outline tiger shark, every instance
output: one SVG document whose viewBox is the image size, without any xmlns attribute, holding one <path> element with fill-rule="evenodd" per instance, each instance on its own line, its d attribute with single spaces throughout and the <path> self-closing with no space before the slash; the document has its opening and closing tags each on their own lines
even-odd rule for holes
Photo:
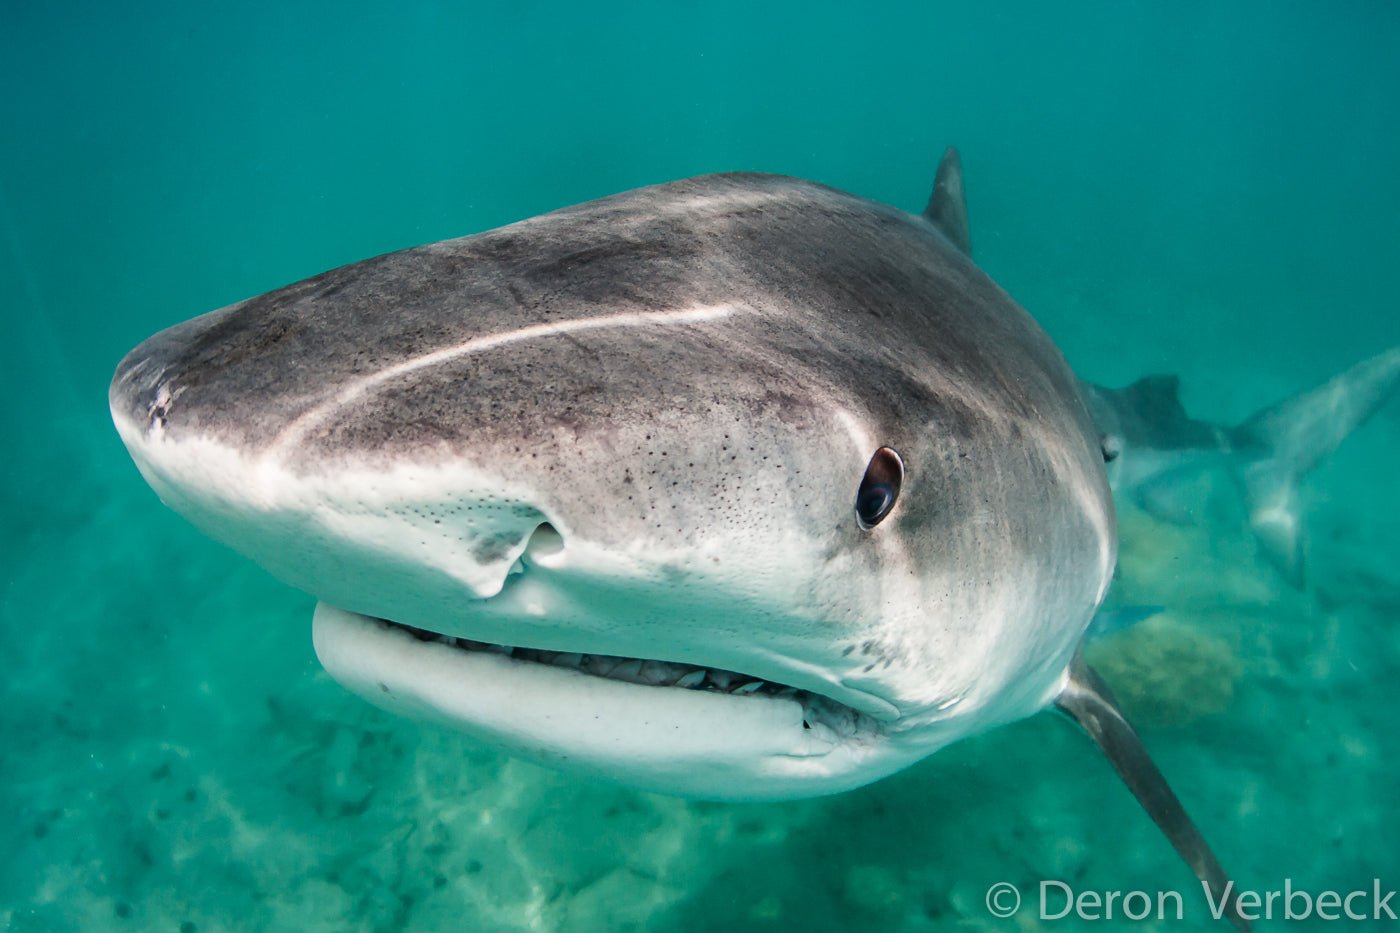
<svg viewBox="0 0 1400 933">
<path fill-rule="evenodd" d="M 137 346 L 119 365 L 109 391 L 113 421 L 143 476 L 165 502 L 207 532 L 318 599 L 312 634 L 318 658 L 340 684 L 391 711 L 440 719 L 488 742 L 548 764 L 672 794 L 745 801 L 840 792 L 892 773 L 959 739 L 1055 705 L 1086 728 L 1198 876 L 1231 906 L 1225 873 L 1078 648 L 1114 574 L 1117 544 L 1107 459 L 1125 469 L 1153 441 L 1136 396 L 1081 384 L 1041 327 L 972 262 L 960 161 L 948 150 L 926 210 L 916 215 L 800 179 L 749 173 L 717 174 L 626 192 L 482 233 L 357 262 L 169 328 Z M 1249 447 L 1258 462 L 1271 463 L 1263 440 Z"/>
</svg>

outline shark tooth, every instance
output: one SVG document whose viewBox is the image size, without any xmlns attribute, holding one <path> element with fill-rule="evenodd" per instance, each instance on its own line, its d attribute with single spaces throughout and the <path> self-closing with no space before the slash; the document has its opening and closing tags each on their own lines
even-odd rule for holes
<svg viewBox="0 0 1400 933">
<path fill-rule="evenodd" d="M 615 679 L 620 679 L 635 682 L 641 679 L 640 674 L 643 662 L 639 659 L 629 659 L 621 662 L 612 669 L 608 676 Z"/>
<path fill-rule="evenodd" d="M 674 686 L 686 688 L 693 688 L 702 684 L 706 677 L 707 673 L 705 669 L 694 669 L 683 675 L 675 682 Z"/>
<path fill-rule="evenodd" d="M 647 660 L 641 665 L 641 677 L 645 682 L 655 685 L 670 684 L 675 681 L 681 673 L 681 668 L 668 662 L 663 661 Z"/>
</svg>

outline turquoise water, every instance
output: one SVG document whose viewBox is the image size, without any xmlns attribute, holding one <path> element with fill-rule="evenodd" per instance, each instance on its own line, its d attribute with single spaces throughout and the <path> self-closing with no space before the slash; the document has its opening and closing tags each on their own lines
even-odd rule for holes
<svg viewBox="0 0 1400 933">
<path fill-rule="evenodd" d="M 1045 325 L 1083 377 L 1116 384 L 1155 371 L 1179 372 L 1190 412 L 1227 423 L 1400 341 L 1396 262 L 1400 233 L 1400 6 L 1259 3 L 920 5 L 865 14 L 845 5 L 717 5 L 681 10 L 571 5 L 4 4 L 0 24 L 0 298 L 4 304 L 3 622 L 0 626 L 0 930 L 817 929 L 1010 930 L 1038 923 L 992 919 L 982 900 L 991 883 L 1065 879 L 1086 890 L 1181 890 L 1187 916 L 1143 929 L 1213 928 L 1192 878 L 1090 745 L 1050 714 L 969 740 L 881 784 L 829 799 L 757 807 L 691 803 L 596 784 L 502 758 L 458 736 L 373 711 L 318 672 L 308 637 L 311 603 L 164 510 L 129 463 L 106 414 L 106 386 L 117 359 L 144 336 L 194 314 L 384 250 L 467 233 L 618 190 L 709 171 L 745 168 L 801 175 L 910 209 L 922 208 L 943 145 L 962 147 L 978 260 Z M 1400 887 L 1400 739 L 1396 738 L 1400 407 L 1393 402 L 1306 481 L 1309 585 L 1293 591 L 1259 558 L 1228 487 L 1206 488 L 1199 524 L 1166 526 L 1124 505 L 1120 598 L 1168 611 L 1096 649 L 1159 762 L 1233 875 L 1251 889 Z M 1039 928 L 1101 929 L 1118 925 L 1066 919 Z"/>
</svg>

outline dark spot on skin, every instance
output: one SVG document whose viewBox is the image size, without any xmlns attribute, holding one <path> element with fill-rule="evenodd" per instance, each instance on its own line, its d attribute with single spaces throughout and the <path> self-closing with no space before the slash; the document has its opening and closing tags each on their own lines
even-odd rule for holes
<svg viewBox="0 0 1400 933">
<path fill-rule="evenodd" d="M 378 686 L 382 692 L 386 693 L 390 693 L 390 691 L 386 684 L 382 682 L 378 682 Z"/>
<path fill-rule="evenodd" d="M 468 874 L 476 874 L 481 872 L 483 867 L 482 863 L 476 859 L 470 859 L 465 867 Z"/>
<path fill-rule="evenodd" d="M 129 919 L 132 913 L 132 909 L 130 905 L 124 902 L 118 902 L 115 907 L 115 912 L 118 917 L 122 919 Z"/>
<path fill-rule="evenodd" d="M 181 933 L 196 933 L 197 928 L 195 923 L 188 920 L 186 920 L 181 922 L 179 929 Z"/>
<path fill-rule="evenodd" d="M 851 644 L 851 646 L 846 647 L 842 653 L 843 657 L 849 656 L 854 650 L 855 646 Z"/>
<path fill-rule="evenodd" d="M 191 787 L 185 791 L 183 797 L 186 802 L 194 802 L 197 798 L 197 793 L 195 789 Z"/>
<path fill-rule="evenodd" d="M 512 546 L 517 543 L 515 534 L 496 534 L 479 540 L 472 545 L 471 550 L 472 557 L 482 564 L 498 562 L 504 558 Z"/>
<path fill-rule="evenodd" d="M 48 833 L 48 828 L 47 824 L 41 822 L 34 825 L 33 830 L 33 834 L 36 839 L 43 839 Z"/>
</svg>

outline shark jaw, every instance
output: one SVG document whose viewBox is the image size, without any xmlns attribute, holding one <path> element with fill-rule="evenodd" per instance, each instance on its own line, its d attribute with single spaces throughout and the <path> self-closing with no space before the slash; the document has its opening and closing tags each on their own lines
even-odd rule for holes
<svg viewBox="0 0 1400 933">
<path fill-rule="evenodd" d="M 787 799 L 842 791 L 884 777 L 925 753 L 908 746 L 907 726 L 890 703 L 845 685 L 814 658 L 802 661 L 734 642 L 708 645 L 678 633 L 666 609 L 670 598 L 647 577 L 576 539 L 567 545 L 550 523 L 532 533 L 496 593 L 462 603 L 450 618 L 403 623 L 318 602 L 313 621 L 313 643 L 322 666 L 342 686 L 390 712 L 444 723 L 482 742 L 543 764 L 656 792 L 714 800 Z M 684 628 L 704 628 L 730 614 L 745 615 L 739 603 L 718 600 Z"/>
<path fill-rule="evenodd" d="M 314 617 L 313 640 L 321 664 L 344 687 L 391 712 L 443 721 L 479 739 L 537 761 L 663 793 L 711 799 L 779 799 L 838 791 L 868 782 L 907 763 L 902 759 L 872 773 L 869 766 L 888 756 L 890 738 L 880 722 L 828 697 L 724 671 L 650 660 L 536 650 L 441 636 L 319 603 Z"/>
<path fill-rule="evenodd" d="M 444 723 L 477 739 L 538 762 L 657 792 L 718 800 L 780 799 L 839 791 L 871 781 L 908 763 L 902 756 L 880 766 L 899 745 L 894 710 L 873 696 L 855 694 L 839 683 L 826 684 L 820 671 L 793 673 L 793 679 L 818 683 L 875 713 L 863 712 L 820 690 L 800 688 L 741 671 L 748 665 L 773 673 L 788 667 L 784 660 L 722 649 L 710 656 L 703 647 L 662 637 L 666 598 L 580 541 L 567 546 L 552 524 L 544 523 L 529 535 L 495 594 L 462 603 L 455 614 L 430 628 L 357 613 L 320 601 L 313 616 L 313 643 L 322 666 L 342 686 L 390 712 Z M 589 645 L 662 655 L 719 658 L 742 670 L 646 656 L 590 653 Z M 653 633 L 640 637 L 619 634 L 619 630 Z"/>
</svg>

